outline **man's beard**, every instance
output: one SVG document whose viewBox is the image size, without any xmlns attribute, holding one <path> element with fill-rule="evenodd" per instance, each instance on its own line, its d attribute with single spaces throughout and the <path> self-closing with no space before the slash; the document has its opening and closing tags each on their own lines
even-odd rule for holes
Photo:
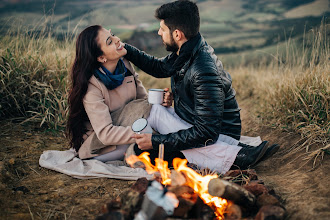
<svg viewBox="0 0 330 220">
<path fill-rule="evenodd" d="M 174 40 L 172 36 L 171 35 L 171 39 L 170 44 L 168 44 L 164 42 L 165 46 L 165 49 L 168 51 L 173 52 L 177 52 L 179 48 L 175 41 Z"/>
</svg>

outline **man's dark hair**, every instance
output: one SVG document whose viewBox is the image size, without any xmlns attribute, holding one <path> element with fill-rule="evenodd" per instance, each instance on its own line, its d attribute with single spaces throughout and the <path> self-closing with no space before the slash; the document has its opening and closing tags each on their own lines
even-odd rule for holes
<svg viewBox="0 0 330 220">
<path fill-rule="evenodd" d="M 186 0 L 178 0 L 180 1 L 171 2 L 163 5 L 156 9 L 155 13 L 155 17 L 160 20 L 164 20 L 165 25 L 169 27 L 170 31 L 173 32 L 176 28 L 184 33 L 186 38 L 189 39 L 195 36 L 199 32 L 200 22 L 199 11 L 196 3 Z"/>
</svg>

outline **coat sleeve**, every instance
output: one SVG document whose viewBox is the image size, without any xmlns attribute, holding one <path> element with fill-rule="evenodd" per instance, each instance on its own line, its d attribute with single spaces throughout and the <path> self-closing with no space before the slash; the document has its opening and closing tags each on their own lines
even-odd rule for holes
<svg viewBox="0 0 330 220">
<path fill-rule="evenodd" d="M 113 125 L 112 119 L 110 113 L 109 107 L 105 104 L 103 95 L 101 90 L 94 85 L 90 83 L 88 87 L 88 90 L 83 100 L 83 104 L 91 124 L 99 140 L 106 146 L 111 145 L 117 145 L 130 144 L 135 142 L 135 139 L 130 138 L 134 133 L 128 125 L 127 127 L 121 126 L 117 126 Z"/>
</svg>

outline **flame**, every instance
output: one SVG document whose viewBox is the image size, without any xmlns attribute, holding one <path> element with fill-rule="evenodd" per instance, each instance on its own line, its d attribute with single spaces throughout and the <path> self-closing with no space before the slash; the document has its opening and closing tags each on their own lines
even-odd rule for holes
<svg viewBox="0 0 330 220">
<path fill-rule="evenodd" d="M 175 158 L 173 161 L 173 166 L 176 171 L 183 173 L 186 179 L 186 184 L 194 190 L 204 202 L 208 205 L 214 210 L 215 214 L 219 220 L 224 219 L 225 210 L 229 204 L 228 201 L 222 198 L 218 197 L 211 196 L 208 192 L 208 184 L 211 179 L 218 178 L 217 174 L 203 176 L 199 174 L 192 169 L 187 166 L 187 160 L 185 159 Z M 146 170 L 149 174 L 160 173 L 163 185 L 170 185 L 171 181 L 170 176 L 171 172 L 168 167 L 168 162 L 162 160 L 158 158 L 155 159 L 155 165 L 151 164 L 148 152 L 144 152 L 138 156 L 133 155 L 127 158 L 126 161 L 130 166 L 135 167 L 134 164 L 139 161 L 143 162 Z"/>
</svg>

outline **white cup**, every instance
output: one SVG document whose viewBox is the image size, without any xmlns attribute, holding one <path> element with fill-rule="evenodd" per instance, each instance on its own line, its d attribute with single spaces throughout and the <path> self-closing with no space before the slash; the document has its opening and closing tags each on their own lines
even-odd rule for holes
<svg viewBox="0 0 330 220">
<path fill-rule="evenodd" d="M 151 104 L 161 104 L 163 103 L 164 91 L 163 89 L 149 89 L 148 96 L 148 102 Z"/>
<path fill-rule="evenodd" d="M 142 118 L 140 118 L 133 122 L 132 127 L 131 127 L 134 132 L 139 134 L 144 133 L 152 133 L 152 129 L 147 120 L 148 119 Z"/>
</svg>

